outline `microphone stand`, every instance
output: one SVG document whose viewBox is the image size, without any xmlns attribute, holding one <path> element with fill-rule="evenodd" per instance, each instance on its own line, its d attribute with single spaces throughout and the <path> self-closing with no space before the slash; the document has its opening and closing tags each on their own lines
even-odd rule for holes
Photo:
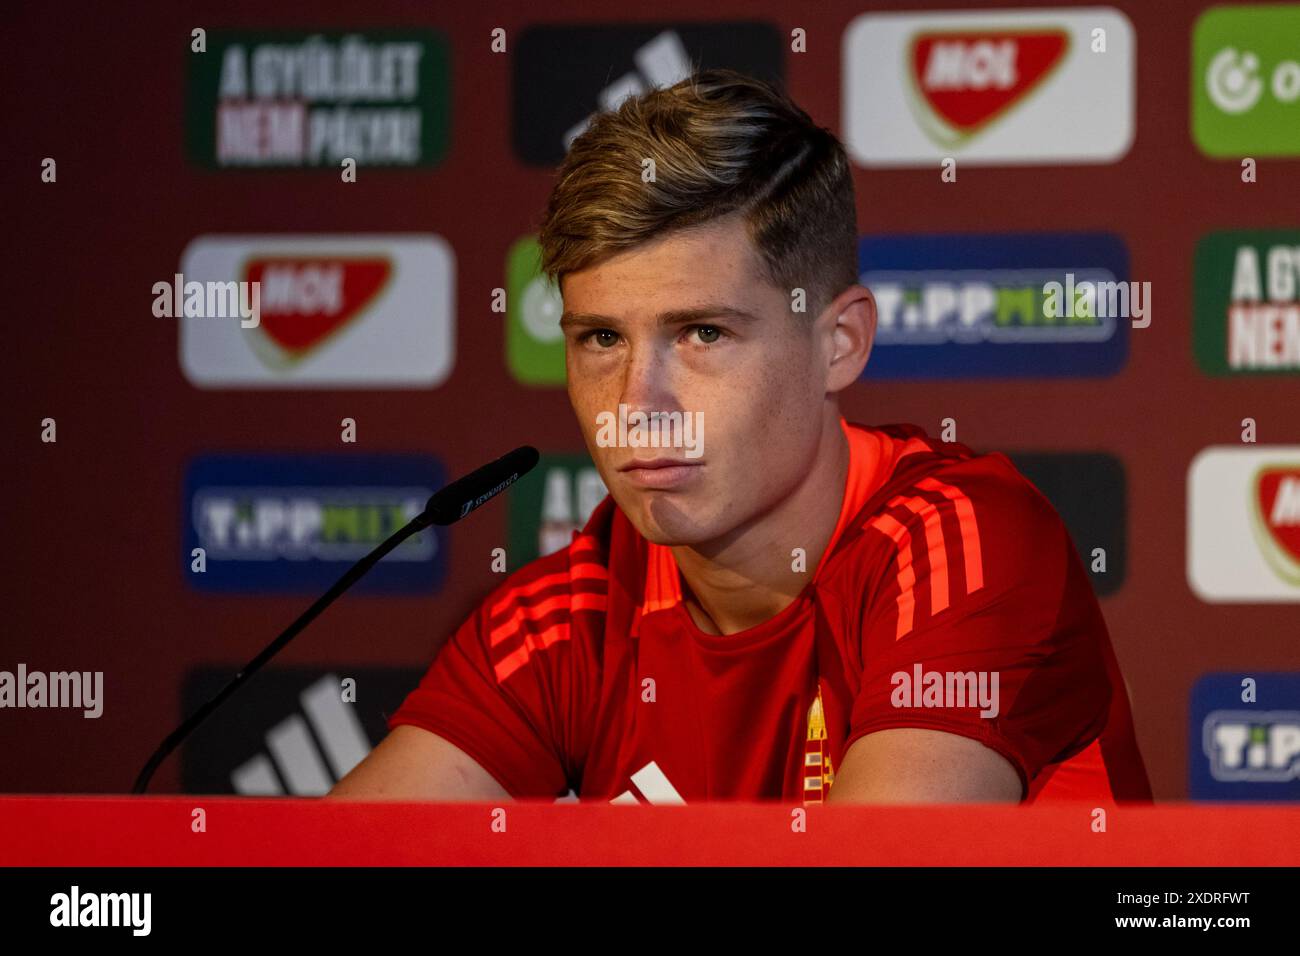
<svg viewBox="0 0 1300 956">
<path fill-rule="evenodd" d="M 379 545 L 342 575 L 336 583 L 251 661 L 216 695 L 204 704 L 163 741 L 139 773 L 132 789 L 133 794 L 145 793 L 154 772 L 164 759 L 197 727 L 256 672 L 285 646 L 326 608 L 384 557 L 409 537 L 432 524 L 445 525 L 453 523 L 501 492 L 538 463 L 539 455 L 535 447 L 522 446 L 438 491 L 430 498 L 425 510 Z"/>
<path fill-rule="evenodd" d="M 369 571 L 380 560 L 409 537 L 428 526 L 422 513 L 383 542 L 343 574 L 335 584 L 253 659 L 216 695 L 205 703 L 164 740 L 150 758 L 137 777 L 132 789 L 133 794 L 144 794 L 155 770 L 183 739 L 195 729 L 234 692 L 286 645 L 338 597 Z"/>
</svg>

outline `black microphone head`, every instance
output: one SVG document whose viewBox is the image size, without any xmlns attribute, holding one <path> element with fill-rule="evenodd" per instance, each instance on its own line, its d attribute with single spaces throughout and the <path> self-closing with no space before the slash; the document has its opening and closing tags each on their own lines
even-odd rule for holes
<svg viewBox="0 0 1300 956">
<path fill-rule="evenodd" d="M 442 526 L 449 525 L 461 519 L 503 491 L 534 467 L 540 460 L 540 453 L 533 446 L 521 446 L 444 487 L 430 497 L 425 509 L 418 519 L 422 525 L 434 524 Z"/>
</svg>

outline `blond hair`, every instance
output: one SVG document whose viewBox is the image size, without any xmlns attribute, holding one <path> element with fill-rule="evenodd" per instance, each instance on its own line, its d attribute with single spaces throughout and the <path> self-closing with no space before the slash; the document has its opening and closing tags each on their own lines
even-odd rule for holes
<svg viewBox="0 0 1300 956">
<path fill-rule="evenodd" d="M 808 312 L 815 316 L 844 289 L 858 282 L 855 203 L 849 164 L 841 142 L 774 86 L 731 70 L 713 69 L 695 73 L 675 85 L 625 99 L 616 110 L 600 112 L 571 146 L 561 166 L 539 230 L 542 272 L 558 285 L 567 273 L 594 265 L 613 254 L 663 234 L 740 212 L 767 282 L 782 290 L 805 289 Z M 655 160 L 655 182 L 642 182 L 644 158 Z"/>
</svg>

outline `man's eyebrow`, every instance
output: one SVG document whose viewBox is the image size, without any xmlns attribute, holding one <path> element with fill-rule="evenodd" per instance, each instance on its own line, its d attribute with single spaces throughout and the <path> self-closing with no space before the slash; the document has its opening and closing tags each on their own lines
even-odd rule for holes
<svg viewBox="0 0 1300 956">
<path fill-rule="evenodd" d="M 755 321 L 758 317 L 747 311 L 724 305 L 705 305 L 691 308 L 669 310 L 659 314 L 656 319 L 658 325 L 667 326 L 698 322 L 703 322 L 709 319 L 731 319 L 748 322 Z M 620 320 L 612 317 L 589 313 L 565 311 L 560 321 L 561 328 L 580 327 L 592 327 L 603 328 L 617 326 Z"/>
</svg>

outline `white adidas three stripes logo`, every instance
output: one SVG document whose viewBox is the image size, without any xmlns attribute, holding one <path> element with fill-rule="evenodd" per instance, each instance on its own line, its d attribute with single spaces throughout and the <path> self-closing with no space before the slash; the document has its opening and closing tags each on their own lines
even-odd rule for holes
<svg viewBox="0 0 1300 956">
<path fill-rule="evenodd" d="M 231 773 L 234 792 L 247 796 L 292 794 L 302 796 L 321 796 L 366 756 L 370 749 L 370 743 L 353 709 L 341 702 L 338 690 L 341 678 L 329 673 L 301 692 L 300 701 L 307 716 L 307 722 L 298 714 L 290 715 L 270 729 L 264 736 L 271 756 L 260 754 L 243 763 Z M 653 760 L 629 776 L 633 786 L 608 802 L 615 804 L 685 805 L 686 801 Z"/>
<path fill-rule="evenodd" d="M 644 802 L 654 805 L 684 805 L 685 801 L 655 762 L 651 761 L 630 776 L 635 789 L 645 798 Z M 609 802 L 613 804 L 638 804 L 642 802 L 631 790 L 626 790 Z"/>
<path fill-rule="evenodd" d="M 300 702 L 308 720 L 295 713 L 278 723 L 264 735 L 270 756 L 259 754 L 235 768 L 231 775 L 231 783 L 236 793 L 247 796 L 293 794 L 299 796 L 321 796 L 366 756 L 372 746 L 352 706 L 343 702 L 340 693 L 341 677 L 331 673 L 319 679 L 300 694 Z"/>
</svg>

